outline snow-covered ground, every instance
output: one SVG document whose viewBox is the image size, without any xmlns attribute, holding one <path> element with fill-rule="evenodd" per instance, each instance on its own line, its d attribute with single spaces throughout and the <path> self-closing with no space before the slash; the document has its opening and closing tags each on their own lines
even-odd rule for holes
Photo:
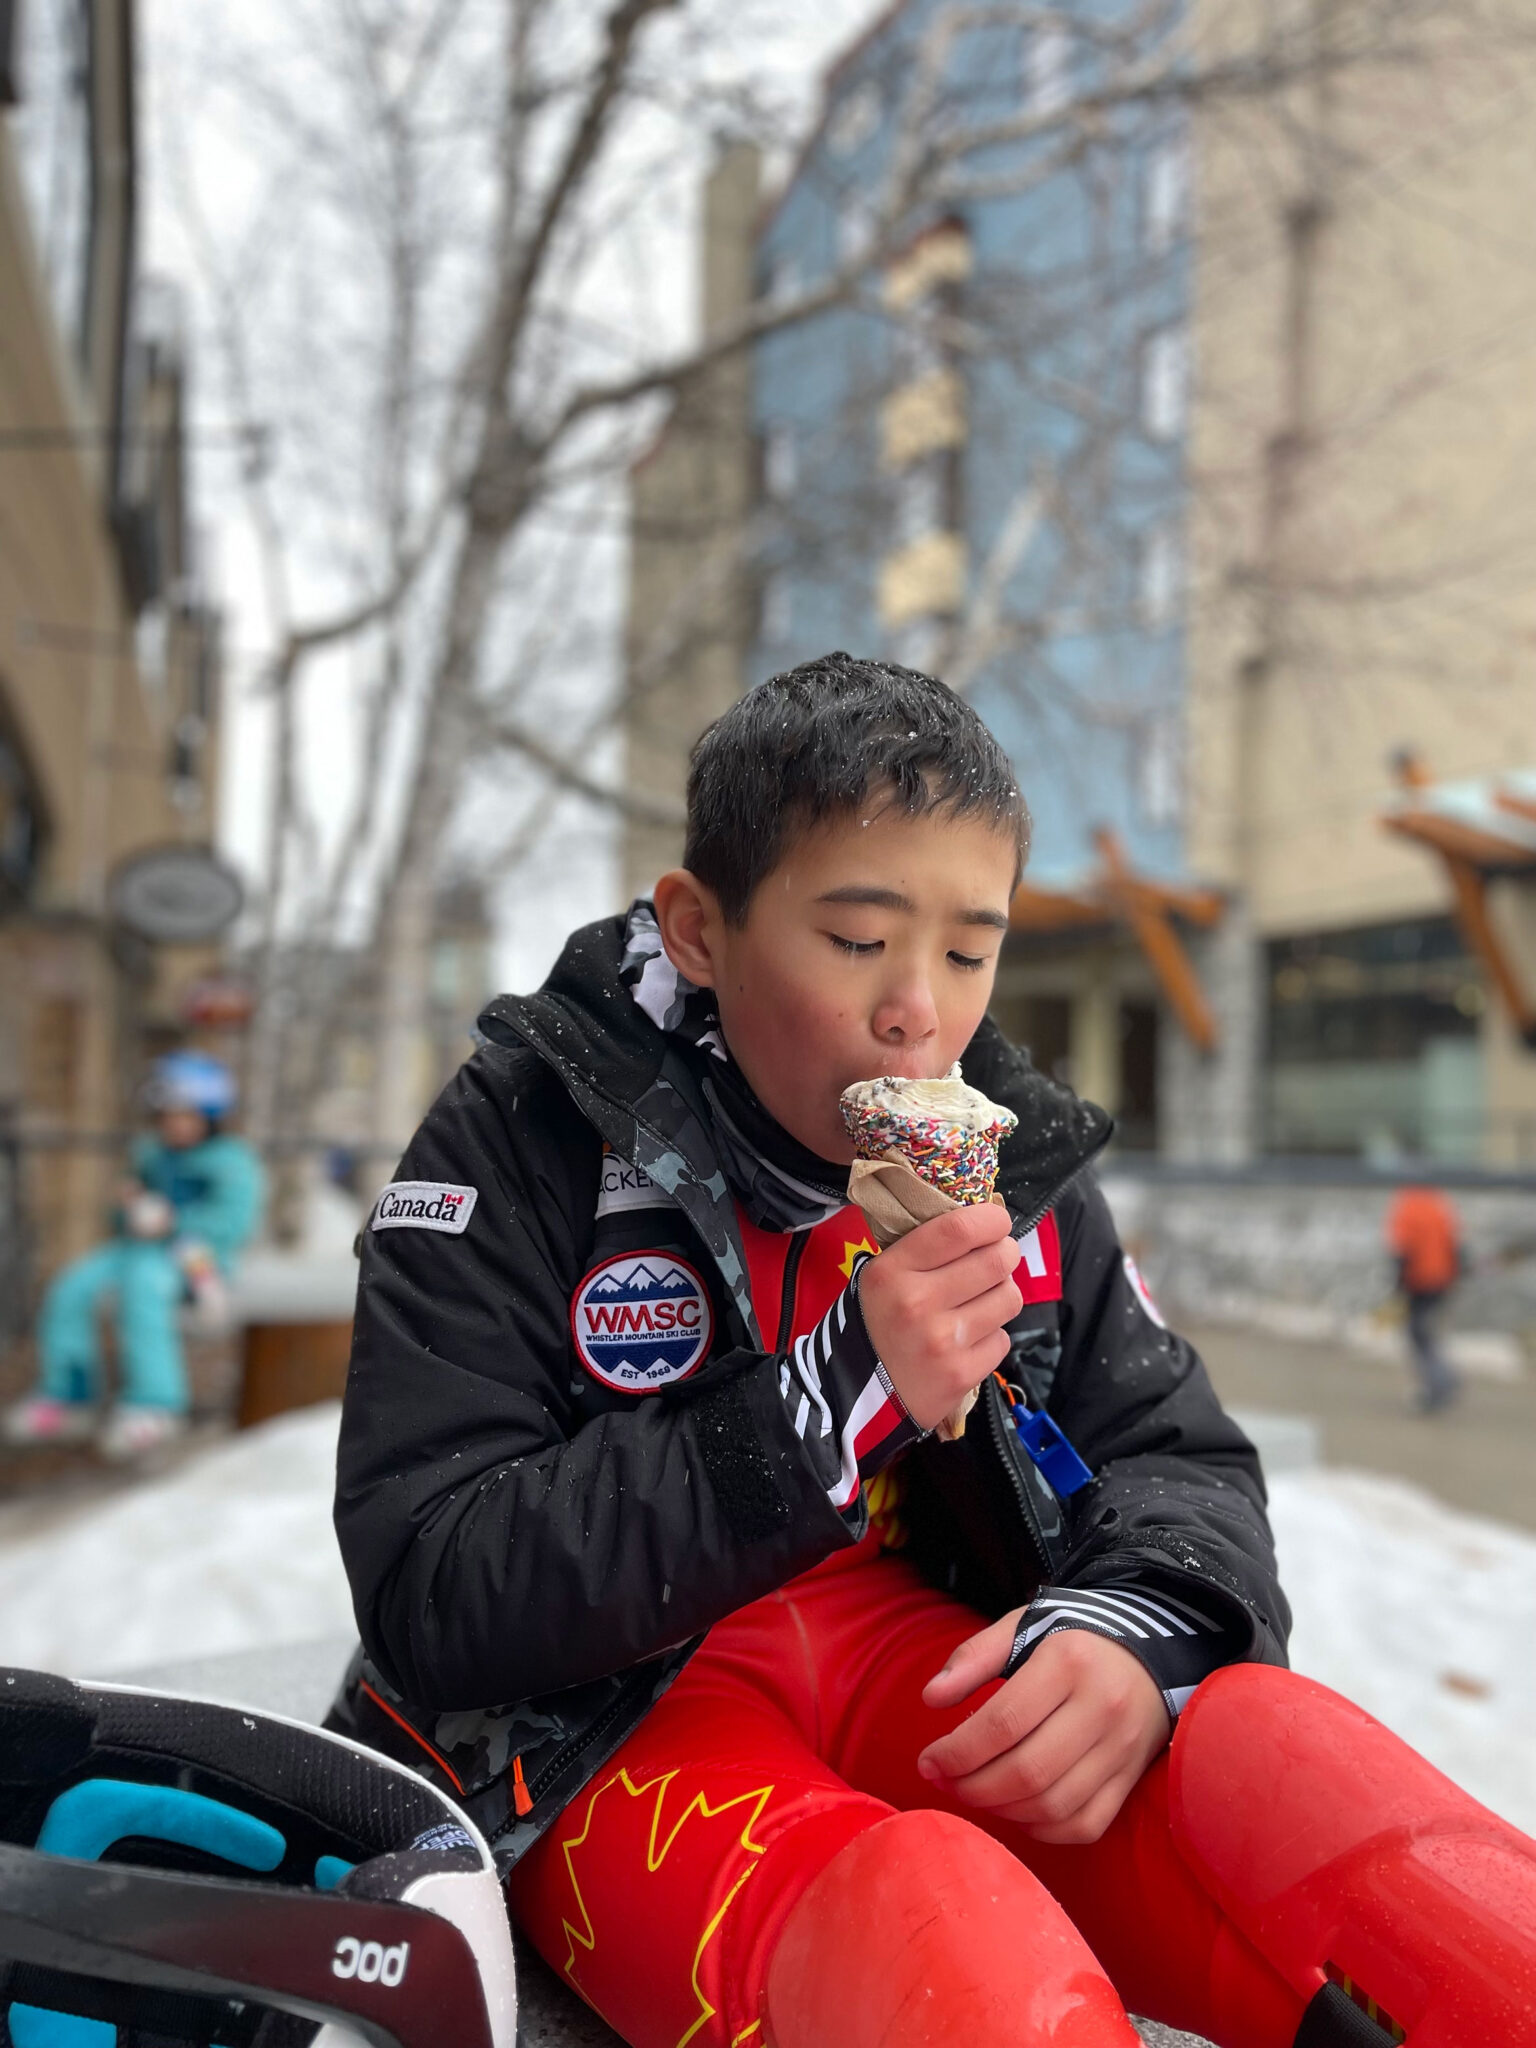
<svg viewBox="0 0 1536 2048">
<path fill-rule="evenodd" d="M 1416 1488 L 1370 1475 L 1320 1469 L 1276 1474 L 1270 1489 L 1282 1571 L 1296 1614 L 1295 1666 L 1359 1701 L 1487 1804 L 1536 1834 L 1536 1536 L 1450 1511 Z M 350 1603 L 330 1528 L 330 1504 L 337 1408 L 331 1406 L 295 1413 L 224 1443 L 168 1477 L 84 1512 L 68 1526 L 0 1548 L 0 1660 L 84 1676 L 342 1635 L 351 1628 Z"/>
<path fill-rule="evenodd" d="M 1415 1486 L 1355 1471 L 1321 1469 L 1277 1475 L 1271 1482 L 1271 1509 L 1284 1583 L 1296 1612 L 1291 1657 L 1296 1668 L 1347 1695 L 1401 1735 L 1475 1796 L 1530 1833 L 1536 1834 L 1536 1537 L 1507 1525 L 1455 1512 Z"/>
<path fill-rule="evenodd" d="M 68 1525 L 0 1549 L 0 1661 L 79 1676 L 104 1676 L 147 1665 L 336 1635 L 353 1627 L 350 1600 L 330 1520 L 339 1403 L 301 1410 L 224 1441 L 167 1476 L 88 1509 Z"/>
</svg>

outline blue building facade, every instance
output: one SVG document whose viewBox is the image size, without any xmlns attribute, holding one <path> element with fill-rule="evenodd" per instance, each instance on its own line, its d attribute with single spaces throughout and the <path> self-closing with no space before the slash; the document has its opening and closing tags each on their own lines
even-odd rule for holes
<svg viewBox="0 0 1536 2048">
<path fill-rule="evenodd" d="M 934 669 L 962 687 L 1011 751 L 1036 822 L 1031 880 L 1069 885 L 1094 866 L 1093 830 L 1112 827 L 1139 872 L 1176 881 L 1186 873 L 1180 815 L 1185 712 L 1182 607 L 1188 310 L 1191 286 L 1184 116 L 1172 98 L 1126 94 L 1128 72 L 1157 54 L 1130 41 L 1120 0 L 1068 0 L 1055 16 L 960 30 L 946 0 L 904 0 L 829 75 L 824 118 L 759 237 L 760 289 L 771 298 L 798 294 L 842 267 L 861 271 L 853 302 L 761 340 L 756 352 L 752 402 L 770 518 L 749 683 L 835 645 Z M 944 158 L 905 209 L 892 195 L 916 144 L 937 138 Z"/>
</svg>

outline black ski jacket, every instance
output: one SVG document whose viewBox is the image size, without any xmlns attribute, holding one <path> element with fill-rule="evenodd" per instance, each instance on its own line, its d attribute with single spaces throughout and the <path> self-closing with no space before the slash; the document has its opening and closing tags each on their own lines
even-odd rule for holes
<svg viewBox="0 0 1536 2048">
<path fill-rule="evenodd" d="M 336 1525 L 363 1642 L 328 1724 L 399 1757 L 463 1800 L 510 1866 L 637 1725 L 714 1623 L 864 1535 L 863 1489 L 839 1512 L 781 1396 L 775 1334 L 758 1330 L 736 1214 L 687 1050 L 649 1021 L 619 979 L 623 918 L 579 930 L 537 995 L 498 998 L 479 1021 L 484 1043 L 429 1111 L 364 1236 L 354 1342 L 340 1438 Z M 1257 1454 L 1219 1405 L 1197 1354 L 1146 1311 L 1089 1168 L 1113 1128 L 1104 1113 L 1042 1076 L 985 1020 L 962 1059 L 964 1079 L 1016 1112 L 1019 1127 L 1002 1148 L 999 1186 L 1021 1235 L 1053 1210 L 1062 1248 L 1062 1300 L 1028 1307 L 1013 1326 L 1008 1375 L 1056 1419 L 1096 1477 L 1062 1502 L 1019 1448 L 1005 1403 L 990 1380 L 960 1442 L 923 1439 L 904 1454 L 910 1555 L 932 1579 L 994 1618 L 1047 1584 L 1194 1591 L 1236 1631 L 1246 1659 L 1283 1664 L 1290 1617 L 1277 1578 Z M 592 1264 L 604 1146 L 673 1195 L 672 1247 L 709 1280 L 714 1338 L 702 1368 L 653 1394 L 611 1392 L 581 1367 L 572 1337 L 571 1302 Z"/>
</svg>

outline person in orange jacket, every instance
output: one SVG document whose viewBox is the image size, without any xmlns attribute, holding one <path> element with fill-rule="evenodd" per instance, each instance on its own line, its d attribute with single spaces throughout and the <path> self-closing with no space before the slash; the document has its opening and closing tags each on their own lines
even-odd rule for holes
<svg viewBox="0 0 1536 2048">
<path fill-rule="evenodd" d="M 1454 1207 L 1442 1191 L 1430 1186 L 1408 1186 L 1400 1190 L 1387 1213 L 1387 1239 L 1397 1266 L 1397 1286 L 1406 1304 L 1410 1355 L 1419 1379 L 1419 1409 L 1425 1413 L 1437 1412 L 1454 1402 L 1461 1385 L 1438 1340 L 1438 1313 L 1465 1267 L 1460 1224 Z"/>
</svg>

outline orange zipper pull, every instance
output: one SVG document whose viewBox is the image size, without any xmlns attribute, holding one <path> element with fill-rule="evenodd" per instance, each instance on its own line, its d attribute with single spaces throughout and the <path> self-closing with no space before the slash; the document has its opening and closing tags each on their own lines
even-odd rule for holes
<svg viewBox="0 0 1536 2048">
<path fill-rule="evenodd" d="M 526 1817 L 532 1810 L 533 1802 L 525 1781 L 521 1757 L 519 1754 L 513 1758 L 513 1799 L 514 1811 L 518 1817 Z"/>
</svg>

